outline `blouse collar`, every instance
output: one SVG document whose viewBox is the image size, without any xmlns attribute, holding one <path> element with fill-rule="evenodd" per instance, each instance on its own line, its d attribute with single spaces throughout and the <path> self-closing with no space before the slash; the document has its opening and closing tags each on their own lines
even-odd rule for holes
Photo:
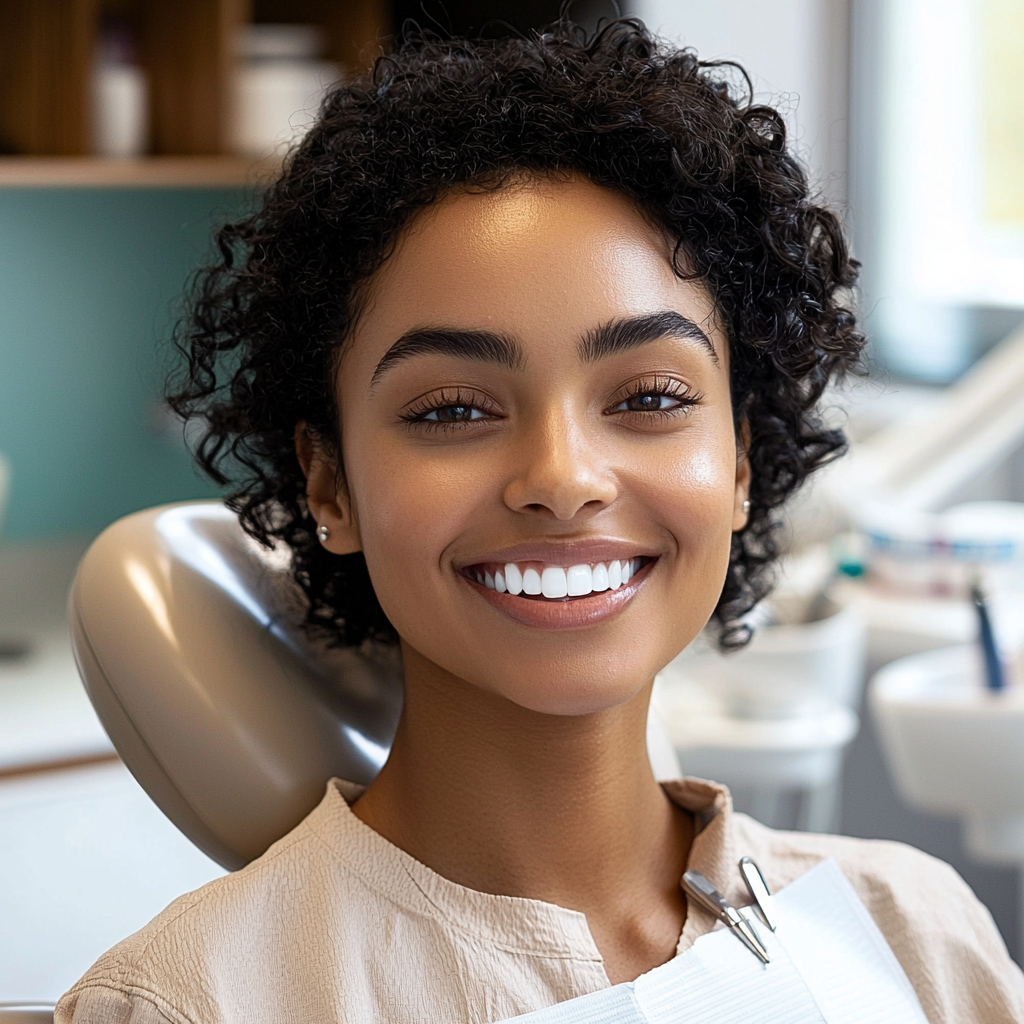
<svg viewBox="0 0 1024 1024">
<path fill-rule="evenodd" d="M 364 788 L 337 778 L 328 783 L 325 798 L 305 822 L 331 850 L 341 868 L 354 874 L 366 885 L 410 913 L 442 920 L 462 934 L 513 953 L 600 963 L 602 959 L 583 913 L 539 900 L 482 893 L 448 880 L 400 849 L 357 818 L 350 806 Z M 678 806 L 694 815 L 696 831 L 687 867 L 701 872 L 725 893 L 734 890 L 738 876 L 732 832 L 732 805 L 726 787 L 699 779 L 687 778 L 662 783 L 665 792 Z M 681 953 L 715 925 L 713 917 L 691 904 L 676 951 Z"/>
</svg>

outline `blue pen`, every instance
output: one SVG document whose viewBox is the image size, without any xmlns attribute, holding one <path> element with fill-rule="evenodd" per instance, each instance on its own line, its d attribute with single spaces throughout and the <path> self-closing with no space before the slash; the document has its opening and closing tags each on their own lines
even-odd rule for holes
<svg viewBox="0 0 1024 1024">
<path fill-rule="evenodd" d="M 979 638 L 984 659 L 986 687 L 994 692 L 1002 691 L 1006 685 L 1003 667 L 996 644 L 986 600 L 979 584 L 973 584 L 971 591 L 971 598 L 977 613 L 979 625 Z"/>
</svg>

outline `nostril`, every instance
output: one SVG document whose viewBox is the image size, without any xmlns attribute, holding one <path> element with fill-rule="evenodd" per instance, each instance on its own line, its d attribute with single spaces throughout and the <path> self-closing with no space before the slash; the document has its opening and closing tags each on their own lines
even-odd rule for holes
<svg viewBox="0 0 1024 1024">
<path fill-rule="evenodd" d="M 562 512 L 556 503 L 538 502 L 529 502 L 518 507 L 520 511 L 553 515 L 557 518 L 571 518 L 582 511 L 595 512 L 605 508 L 608 503 L 601 499 L 591 499 L 577 506 L 570 506 Z"/>
</svg>

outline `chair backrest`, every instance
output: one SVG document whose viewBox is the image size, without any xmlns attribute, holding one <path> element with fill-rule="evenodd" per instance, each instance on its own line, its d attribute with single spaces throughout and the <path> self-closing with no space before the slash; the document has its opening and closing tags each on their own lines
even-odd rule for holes
<svg viewBox="0 0 1024 1024">
<path fill-rule="evenodd" d="M 311 641 L 298 625 L 301 604 L 287 572 L 286 552 L 264 550 L 242 532 L 236 516 L 218 502 L 169 505 L 135 514 L 113 524 L 94 542 L 81 563 L 70 597 L 69 616 L 74 652 L 83 682 L 101 721 L 128 768 L 172 822 L 201 849 L 229 870 L 245 865 L 298 823 L 321 798 L 326 780 L 335 775 L 360 784 L 372 781 L 387 755 L 403 701 L 400 659 L 326 648 Z"/>
</svg>

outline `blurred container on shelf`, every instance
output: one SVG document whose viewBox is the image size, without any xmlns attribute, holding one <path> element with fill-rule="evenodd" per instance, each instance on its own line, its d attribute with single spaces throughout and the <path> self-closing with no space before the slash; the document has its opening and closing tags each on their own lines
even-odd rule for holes
<svg viewBox="0 0 1024 1024">
<path fill-rule="evenodd" d="M 1024 503 L 1008 501 L 977 501 L 955 505 L 937 514 L 881 504 L 865 505 L 859 514 L 860 524 L 868 544 L 867 557 L 873 583 L 894 592 L 912 596 L 957 597 L 965 595 L 975 582 L 984 577 L 987 589 L 998 590 L 1024 586 Z"/>
<path fill-rule="evenodd" d="M 138 62 L 138 44 L 131 25 L 120 19 L 104 20 L 101 27 L 92 82 L 93 152 L 98 156 L 110 158 L 136 158 L 147 151 L 149 131 L 147 75 Z"/>
<path fill-rule="evenodd" d="M 240 154 L 260 158 L 282 154 L 302 137 L 311 125 L 326 93 L 342 77 L 338 66 L 321 58 L 325 42 L 324 31 L 317 26 L 298 24 L 251 24 L 243 27 L 240 34 L 240 53 L 242 61 L 239 72 L 235 147 Z"/>
<path fill-rule="evenodd" d="M 969 598 L 972 585 L 979 584 L 988 597 L 996 640 L 1010 658 L 1024 647 L 1024 504 L 1010 501 L 976 501 L 955 505 L 939 513 L 879 504 L 863 505 L 858 513 L 862 533 L 864 574 L 858 579 L 842 579 L 829 591 L 834 600 L 859 611 L 867 627 L 867 664 L 869 673 L 896 659 L 942 647 L 973 642 L 977 633 L 976 615 Z"/>
</svg>

